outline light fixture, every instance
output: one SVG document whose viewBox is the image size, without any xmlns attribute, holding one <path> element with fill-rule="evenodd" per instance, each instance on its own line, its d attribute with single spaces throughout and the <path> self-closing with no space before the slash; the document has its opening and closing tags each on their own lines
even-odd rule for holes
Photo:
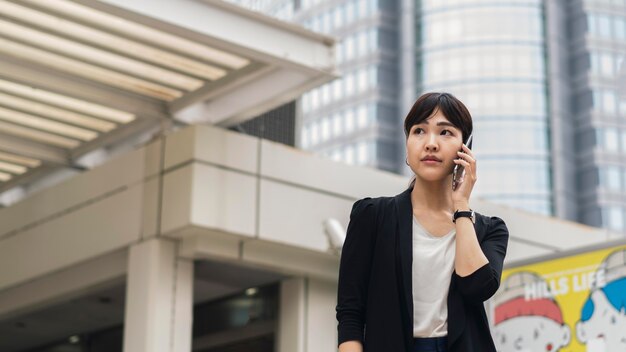
<svg viewBox="0 0 626 352">
<path fill-rule="evenodd" d="M 119 123 L 128 123 L 136 119 L 134 114 L 92 103 L 39 89 L 0 79 L 0 91 L 3 91 L 58 106 Z"/>
<path fill-rule="evenodd" d="M 0 92 L 0 105 L 24 111 L 41 116 L 52 118 L 56 120 L 71 123 L 83 127 L 104 132 L 110 131 L 116 127 L 114 123 L 98 119 L 74 112 L 47 105 L 5 94 Z"/>
<path fill-rule="evenodd" d="M 346 231 L 338 220 L 334 218 L 327 218 L 323 223 L 323 228 L 328 240 L 329 244 L 329 249 L 333 252 L 338 254 L 341 252 L 346 235 Z"/>
<path fill-rule="evenodd" d="M 93 80 L 116 87 L 147 96 L 163 100 L 170 101 L 182 96 L 182 92 L 171 88 L 130 76 L 96 66 L 88 64 L 43 50 L 31 47 L 2 38 L 0 38 L 0 51 L 8 55 L 16 58 L 33 62 L 49 67 Z"/>
<path fill-rule="evenodd" d="M 0 181 L 4 182 L 8 181 L 13 177 L 10 174 L 2 172 L 0 172 Z"/>
<path fill-rule="evenodd" d="M 98 136 L 97 132 L 92 131 L 42 118 L 30 115 L 16 111 L 0 107 L 0 119 L 5 121 L 30 127 L 45 131 L 63 135 L 69 137 L 76 138 L 85 141 L 89 141 L 94 139 Z"/>
<path fill-rule="evenodd" d="M 27 168 L 23 166 L 5 162 L 1 161 L 0 162 L 0 171 L 4 171 L 9 172 L 15 174 L 22 174 L 26 172 Z"/>
<path fill-rule="evenodd" d="M 5 16 L 17 19 L 34 26 L 44 29 L 48 32 L 53 32 L 77 39 L 83 42 L 93 44 L 137 59 L 166 67 L 195 76 L 210 80 L 216 80 L 226 75 L 226 70 L 179 55 L 118 36 L 49 14 L 8 2 L 0 1 L 0 12 Z"/>
<path fill-rule="evenodd" d="M 81 144 L 80 142 L 75 140 L 44 132 L 39 131 L 32 129 L 0 121 L 0 131 L 9 134 L 34 140 L 43 143 L 45 143 L 64 148 L 74 148 Z"/>
<path fill-rule="evenodd" d="M 45 33 L 9 22 L 0 19 L 0 31 L 3 35 L 11 38 L 21 43 L 28 44 L 62 54 L 69 57 L 78 59 L 82 62 L 89 62 L 94 63 L 102 67 L 107 67 L 116 71 L 119 71 L 180 89 L 191 91 L 200 88 L 204 83 L 204 81 L 145 63 L 86 45 Z"/>
<path fill-rule="evenodd" d="M 216 63 L 234 69 L 239 69 L 249 64 L 250 61 L 242 57 L 232 54 L 177 36 L 167 33 L 112 15 L 70 1 L 60 0 L 53 1 L 45 0 L 22 0 L 23 2 L 33 4 L 39 7 L 55 11 L 69 17 L 75 18 L 80 20 L 114 32 L 122 33 L 124 36 L 136 38 L 171 50 L 180 52 L 186 55 Z"/>
<path fill-rule="evenodd" d="M 41 161 L 36 159 L 26 157 L 0 151 L 0 160 L 12 163 L 23 165 L 28 167 L 33 168 L 37 167 L 41 165 Z"/>
<path fill-rule="evenodd" d="M 245 292 L 247 296 L 253 296 L 258 293 L 258 289 L 256 288 L 247 288 Z"/>
</svg>

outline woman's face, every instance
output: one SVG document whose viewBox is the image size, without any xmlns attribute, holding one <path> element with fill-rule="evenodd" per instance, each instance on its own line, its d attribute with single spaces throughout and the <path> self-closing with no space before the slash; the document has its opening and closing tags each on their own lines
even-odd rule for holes
<svg viewBox="0 0 626 352">
<path fill-rule="evenodd" d="M 407 154 L 407 159 L 411 169 L 418 177 L 426 181 L 435 181 L 444 179 L 451 175 L 455 164 L 453 160 L 458 157 L 457 151 L 460 150 L 463 142 L 461 130 L 454 126 L 450 122 L 443 113 L 436 109 L 436 112 L 430 117 L 424 121 L 411 127 L 406 144 Z M 433 156 L 440 161 L 428 161 L 422 160 L 428 156 Z"/>
</svg>

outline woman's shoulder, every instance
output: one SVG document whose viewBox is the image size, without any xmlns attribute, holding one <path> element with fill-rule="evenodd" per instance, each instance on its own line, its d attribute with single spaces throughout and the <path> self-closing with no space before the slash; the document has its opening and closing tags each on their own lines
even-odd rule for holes
<svg viewBox="0 0 626 352">
<path fill-rule="evenodd" d="M 508 230 L 505 221 L 501 217 L 492 215 L 486 215 L 479 212 L 475 210 L 476 224 L 480 223 L 480 225 L 484 230 L 489 232 L 500 231 L 506 231 L 508 234 Z"/>
<path fill-rule="evenodd" d="M 393 201 L 394 197 L 386 196 L 379 196 L 377 197 L 366 197 L 358 199 L 354 202 L 354 206 L 367 206 L 369 205 L 374 207 L 375 209 L 380 210 L 380 209 L 391 205 Z"/>
</svg>

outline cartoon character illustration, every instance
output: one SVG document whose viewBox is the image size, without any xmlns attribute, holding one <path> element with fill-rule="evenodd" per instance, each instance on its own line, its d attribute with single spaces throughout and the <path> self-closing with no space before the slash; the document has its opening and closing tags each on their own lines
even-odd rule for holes
<svg viewBox="0 0 626 352">
<path fill-rule="evenodd" d="M 494 333 L 494 341 L 499 352 L 507 352 L 511 351 L 528 352 L 558 351 L 569 344 L 571 340 L 570 328 L 564 323 L 561 309 L 553 297 L 544 279 L 536 274 L 529 272 L 519 272 L 511 275 L 503 282 L 500 289 L 494 297 L 495 310 Z M 542 294 L 535 294 L 529 297 L 528 292 L 529 288 L 535 292 L 542 292 Z"/>
<path fill-rule="evenodd" d="M 622 249 L 610 254 L 599 267 L 597 276 L 605 277 L 603 285 L 596 283 L 590 290 L 590 294 L 581 311 L 581 320 L 576 323 L 576 335 L 578 340 L 587 346 L 587 351 L 604 351 L 611 352 L 626 351 L 626 250 Z"/>
</svg>

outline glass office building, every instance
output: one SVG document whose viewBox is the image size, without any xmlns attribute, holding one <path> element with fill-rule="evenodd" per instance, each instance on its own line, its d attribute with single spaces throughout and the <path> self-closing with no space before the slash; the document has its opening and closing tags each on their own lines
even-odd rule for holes
<svg viewBox="0 0 626 352">
<path fill-rule="evenodd" d="M 234 0 L 240 5 L 269 14 L 279 19 L 298 23 L 313 31 L 322 33 L 336 38 L 336 66 L 340 77 L 334 81 L 316 88 L 302 96 L 299 106 L 300 125 L 299 146 L 330 158 L 350 164 L 368 166 L 398 173 L 404 164 L 404 147 L 397 143 L 403 134 L 397 119 L 403 113 L 398 110 L 398 97 L 400 88 L 398 82 L 399 69 L 398 65 L 399 41 L 397 10 L 393 1 L 363 0 L 331 1 L 307 0 L 300 1 L 244 0 Z"/>
<path fill-rule="evenodd" d="M 538 1 L 431 1 L 421 1 L 416 9 L 415 34 L 416 41 L 415 52 L 415 95 L 428 91 L 447 91 L 453 93 L 469 107 L 474 119 L 474 148 L 480 164 L 480 175 L 474 191 L 482 198 L 543 214 L 552 214 L 550 171 L 549 121 L 547 111 L 547 83 L 545 65 L 544 16 L 542 3 Z"/>
<path fill-rule="evenodd" d="M 405 154 L 402 121 L 415 98 L 426 91 L 448 91 L 464 101 L 472 113 L 475 124 L 474 150 L 480 162 L 480 175 L 473 194 L 493 202 L 532 212 L 622 231 L 626 229 L 626 160 L 622 156 L 626 148 L 626 93 L 618 89 L 626 80 L 624 57 L 626 53 L 626 0 L 565 1 L 517 0 L 488 1 L 484 0 L 306 0 L 298 1 L 238 0 L 240 4 L 285 20 L 297 22 L 314 31 L 330 34 L 338 39 L 336 55 L 341 77 L 302 96 L 300 108 L 302 122 L 300 146 L 337 160 L 376 167 L 409 176 L 410 171 L 404 164 Z"/>
<path fill-rule="evenodd" d="M 621 0 L 587 1 L 571 6 L 573 31 L 571 46 L 572 73 L 571 80 L 575 95 L 573 113 L 573 117 L 579 124 L 580 148 L 577 152 L 580 178 L 579 183 L 580 194 L 578 200 L 580 217 L 583 222 L 607 227 L 619 231 L 625 231 L 626 184 L 626 98 L 624 87 L 626 80 L 626 1 Z M 594 141 L 592 145 L 587 141 Z"/>
</svg>

